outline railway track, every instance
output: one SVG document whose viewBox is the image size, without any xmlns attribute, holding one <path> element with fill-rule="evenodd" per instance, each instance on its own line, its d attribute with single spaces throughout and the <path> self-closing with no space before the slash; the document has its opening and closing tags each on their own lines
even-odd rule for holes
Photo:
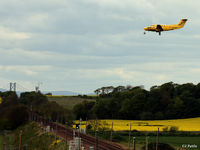
<svg viewBox="0 0 200 150">
<path fill-rule="evenodd" d="M 65 140 L 69 140 L 73 139 L 74 135 L 76 137 L 80 137 L 81 139 L 82 144 L 85 148 L 85 150 L 89 150 L 89 147 L 92 146 L 94 147 L 94 150 L 126 150 L 119 145 L 111 142 L 109 142 L 104 140 L 98 139 L 89 135 L 76 131 L 69 127 L 67 127 L 63 125 L 58 124 L 54 122 L 51 122 L 45 119 L 37 114 L 33 112 L 30 112 L 30 118 L 31 120 L 39 123 L 43 125 L 44 126 L 50 126 L 51 130 L 52 128 L 54 133 L 55 134 Z"/>
</svg>

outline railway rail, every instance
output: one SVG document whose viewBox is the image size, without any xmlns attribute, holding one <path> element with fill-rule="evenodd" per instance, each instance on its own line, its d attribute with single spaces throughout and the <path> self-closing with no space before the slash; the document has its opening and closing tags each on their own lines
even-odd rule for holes
<svg viewBox="0 0 200 150">
<path fill-rule="evenodd" d="M 43 125 L 44 126 L 50 126 L 51 130 L 52 128 L 55 135 L 59 136 L 66 141 L 67 140 L 73 139 L 74 135 L 76 137 L 80 137 L 81 139 L 82 144 L 85 148 L 85 150 L 88 150 L 90 146 L 93 146 L 94 148 L 94 150 L 126 150 L 119 145 L 114 143 L 99 139 L 83 133 L 81 133 L 69 127 L 52 122 L 40 116 L 36 113 L 32 112 L 30 112 L 30 118 L 31 120 L 39 123 Z"/>
</svg>

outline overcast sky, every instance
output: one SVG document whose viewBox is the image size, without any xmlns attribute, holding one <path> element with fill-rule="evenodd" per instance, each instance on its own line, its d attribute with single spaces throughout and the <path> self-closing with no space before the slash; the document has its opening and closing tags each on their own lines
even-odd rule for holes
<svg viewBox="0 0 200 150">
<path fill-rule="evenodd" d="M 104 86 L 133 85 L 131 86 L 143 85 L 147 89 L 152 86 L 171 81 L 181 84 L 191 82 L 195 84 L 199 82 L 200 72 L 200 33 L 199 29 L 200 25 L 200 0 L 195 0 L 191 1 L 185 0 L 27 0 L 1 0 L 0 5 L 0 88 L 11 82 L 17 82 L 26 89 L 33 90 L 37 82 L 42 82 L 41 90 L 65 90 L 83 93 L 89 93 L 100 87 Z M 179 30 L 164 32 L 159 37 L 158 33 L 150 32 L 144 35 L 143 27 L 154 24 L 177 24 L 183 17 L 189 19 L 185 27 Z"/>
</svg>

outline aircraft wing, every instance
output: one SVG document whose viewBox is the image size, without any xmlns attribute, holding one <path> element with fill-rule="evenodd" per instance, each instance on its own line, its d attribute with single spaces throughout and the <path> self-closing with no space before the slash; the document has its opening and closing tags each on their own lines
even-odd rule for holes
<svg viewBox="0 0 200 150">
<path fill-rule="evenodd" d="M 157 25 L 157 28 L 159 31 L 163 31 L 163 29 L 161 25 Z"/>
</svg>

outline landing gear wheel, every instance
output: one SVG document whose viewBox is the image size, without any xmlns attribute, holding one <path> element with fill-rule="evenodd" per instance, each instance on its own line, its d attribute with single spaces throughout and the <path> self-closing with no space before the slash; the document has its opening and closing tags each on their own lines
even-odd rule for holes
<svg viewBox="0 0 200 150">
<path fill-rule="evenodd" d="M 145 36 L 146 32 L 144 32 L 144 34 Z"/>
</svg>

